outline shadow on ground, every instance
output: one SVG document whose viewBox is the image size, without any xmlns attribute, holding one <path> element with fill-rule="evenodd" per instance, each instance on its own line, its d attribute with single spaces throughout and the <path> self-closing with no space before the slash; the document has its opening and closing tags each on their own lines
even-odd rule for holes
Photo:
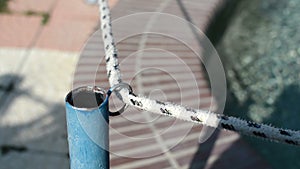
<svg viewBox="0 0 300 169">
<path fill-rule="evenodd" d="M 33 169 L 42 168 L 68 168 L 67 139 L 65 117 L 65 109 L 64 105 L 54 101 L 50 102 L 45 99 L 33 94 L 29 89 L 20 89 L 19 87 L 23 80 L 23 78 L 16 75 L 2 75 L 0 79 L 9 79 L 6 77 L 13 77 L 11 82 L 1 88 L 0 111 L 0 168 L 6 169 L 8 168 L 12 169 L 23 168 Z M 28 102 L 24 107 L 18 103 Z"/>
</svg>

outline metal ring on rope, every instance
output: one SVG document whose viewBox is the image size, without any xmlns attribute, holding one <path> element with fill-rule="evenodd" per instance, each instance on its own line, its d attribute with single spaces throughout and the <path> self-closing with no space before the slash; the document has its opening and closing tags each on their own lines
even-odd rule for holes
<svg viewBox="0 0 300 169">
<path fill-rule="evenodd" d="M 118 84 L 117 84 L 113 86 L 108 90 L 107 94 L 108 98 L 113 92 L 116 92 L 116 94 L 121 101 L 122 99 L 122 97 L 118 92 L 125 88 L 126 89 L 130 92 L 128 93 L 132 93 L 132 88 L 129 84 L 125 83 L 120 83 Z M 109 116 L 117 116 L 124 112 L 125 110 L 128 106 L 129 105 L 123 102 L 124 104 L 120 110 L 114 112 L 110 112 L 109 110 Z"/>
</svg>

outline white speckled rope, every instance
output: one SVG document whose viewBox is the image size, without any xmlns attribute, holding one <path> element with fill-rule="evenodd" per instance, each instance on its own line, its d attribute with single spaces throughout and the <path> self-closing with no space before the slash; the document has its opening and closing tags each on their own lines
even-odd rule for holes
<svg viewBox="0 0 300 169">
<path fill-rule="evenodd" d="M 300 145 L 300 132 L 287 129 L 282 129 L 273 127 L 269 125 L 262 124 L 258 124 L 254 122 L 242 120 L 238 118 L 234 117 L 230 117 L 223 115 L 219 115 L 209 111 L 203 110 L 198 110 L 190 108 L 183 107 L 183 106 L 170 103 L 153 100 L 144 97 L 136 96 L 135 94 L 122 91 L 121 94 L 124 102 L 131 105 L 144 110 L 181 119 L 187 121 L 212 127 L 224 129 L 233 131 L 238 132 L 242 134 L 259 137 L 267 140 L 285 143 L 293 145 Z M 105 52 L 106 56 L 106 62 L 107 74 L 111 86 L 115 85 L 122 82 L 121 75 L 119 67 L 117 51 L 114 40 L 112 32 L 111 22 L 110 15 L 110 11 L 107 0 L 99 0 L 99 5 L 101 21 L 101 26 Z"/>
</svg>

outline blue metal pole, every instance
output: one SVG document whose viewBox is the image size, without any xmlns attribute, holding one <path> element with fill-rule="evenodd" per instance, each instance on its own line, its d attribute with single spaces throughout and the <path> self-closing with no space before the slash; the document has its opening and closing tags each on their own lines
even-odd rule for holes
<svg viewBox="0 0 300 169">
<path fill-rule="evenodd" d="M 72 90 L 66 97 L 66 104 L 68 140 L 69 145 L 70 163 L 70 169 L 109 169 L 109 141 L 108 126 L 109 120 L 108 101 L 108 97 L 105 97 L 105 92 L 101 88 L 95 87 L 86 87 L 82 87 Z"/>
</svg>

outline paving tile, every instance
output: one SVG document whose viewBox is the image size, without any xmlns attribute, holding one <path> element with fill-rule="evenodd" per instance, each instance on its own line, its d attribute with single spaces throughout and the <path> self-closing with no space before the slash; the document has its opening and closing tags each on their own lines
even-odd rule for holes
<svg viewBox="0 0 300 169">
<path fill-rule="evenodd" d="M 98 15 L 98 9 L 97 5 L 89 5 L 85 4 L 83 0 L 77 1 L 66 0 L 62 0 L 57 3 L 55 8 L 51 14 L 51 18 L 49 22 L 42 32 L 37 44 L 37 47 L 71 51 L 79 51 L 82 47 L 87 38 L 92 34 L 99 20 Z"/>
<path fill-rule="evenodd" d="M 1 31 L 0 38 L 0 46 L 24 47 L 28 47 L 32 41 L 35 37 L 35 35 L 41 24 L 41 18 L 37 16 L 33 16 L 13 15 L 4 14 L 0 15 L 0 33 Z"/>
<path fill-rule="evenodd" d="M 71 87 L 72 74 L 75 68 L 77 59 L 77 54 L 73 53 L 55 52 L 47 50 L 33 50 L 28 58 L 27 64 L 24 66 L 24 70 L 19 75 L 24 79 L 15 90 L 8 96 L 6 104 L 1 107 L 0 112 L 0 145 L 7 144 L 20 145 L 25 146 L 30 149 L 36 149 L 45 151 L 65 153 L 68 151 L 67 145 L 66 130 L 65 115 L 64 98 Z"/>
<path fill-rule="evenodd" d="M 0 85 L 2 89 L 7 89 L 7 88 L 10 84 L 12 79 L 15 78 L 13 79 L 19 78 L 17 79 L 21 80 L 21 78 L 18 74 L 17 76 L 18 67 L 19 69 L 24 61 L 23 59 L 25 55 L 26 51 L 25 49 L 7 48 L 1 48 L 0 51 L 0 56 L 1 60 L 0 65 Z"/>
<path fill-rule="evenodd" d="M 69 159 L 64 155 L 56 154 L 46 154 L 42 152 L 26 151 L 28 152 L 17 153 L 19 152 L 9 152 L 8 154 L 0 156 L 0 169 L 18 169 L 22 168 L 27 169 L 42 169 L 40 168 L 47 169 L 52 169 L 56 168 L 63 169 L 68 169 L 69 167 Z"/>
<path fill-rule="evenodd" d="M 69 20 L 84 20 L 82 19 L 89 20 L 98 20 L 98 6 L 96 5 L 88 5 L 84 3 L 84 0 L 75 1 L 73 0 L 59 0 L 51 16 L 57 20 L 65 20 L 66 22 Z"/>
<path fill-rule="evenodd" d="M 47 25 L 43 30 L 37 42 L 37 43 L 36 47 L 40 48 L 49 49 L 53 49 L 67 51 L 80 51 L 80 50 L 83 46 L 83 45 L 87 38 L 91 35 L 93 31 L 93 27 L 95 27 L 97 23 L 97 21 L 93 20 L 87 20 L 83 21 L 79 20 L 50 20 L 50 21 Z"/>
<path fill-rule="evenodd" d="M 49 10 L 55 1 L 56 0 L 45 0 L 41 1 L 37 0 L 11 0 L 13 1 L 9 1 L 9 9 L 14 12 L 16 11 L 19 12 L 23 12 L 31 10 L 31 11 L 35 11 L 44 12 L 49 11 Z"/>
<path fill-rule="evenodd" d="M 43 30 L 39 39 L 36 46 L 42 48 L 63 50 L 70 51 L 80 51 L 84 44 L 87 39 L 95 30 L 95 28 L 99 21 L 99 14 L 97 5 L 89 5 L 85 4 L 83 0 L 76 1 L 70 0 L 60 0 L 57 4 L 50 17 L 51 17 L 49 21 Z M 108 1 L 112 8 L 117 2 L 117 0 Z"/>
<path fill-rule="evenodd" d="M 98 22 L 98 10 L 97 6 L 86 5 L 83 1 L 77 1 L 63 0 L 58 2 L 56 7 L 51 14 L 49 21 L 43 30 L 41 34 L 37 43 L 36 47 L 42 48 L 63 50 L 72 51 L 80 51 L 83 45 L 86 40 L 93 32 Z"/>
</svg>

